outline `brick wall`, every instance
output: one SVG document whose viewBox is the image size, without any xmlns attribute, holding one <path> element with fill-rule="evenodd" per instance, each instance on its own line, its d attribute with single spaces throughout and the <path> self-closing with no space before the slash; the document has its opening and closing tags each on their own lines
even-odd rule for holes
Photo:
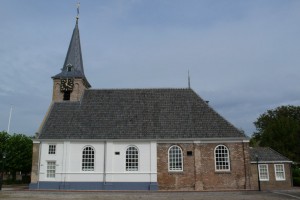
<svg viewBox="0 0 300 200">
<path fill-rule="evenodd" d="M 174 144 L 168 143 L 162 144 L 158 144 L 157 152 L 158 160 L 158 182 L 160 190 L 195 190 L 199 191 L 204 190 L 215 190 L 238 189 L 250 189 L 250 173 L 249 150 L 248 143 L 243 143 L 221 143 L 229 148 L 231 169 L 229 172 L 216 172 L 215 169 L 214 150 L 219 143 L 202 143 Z M 173 145 L 177 145 L 181 147 L 183 151 L 183 172 L 168 172 L 168 149 Z M 187 151 L 193 151 L 193 156 L 187 156 Z"/>
<path fill-rule="evenodd" d="M 197 186 L 196 190 L 216 190 L 239 189 L 248 189 L 250 186 L 249 174 L 250 176 L 249 167 L 249 150 L 248 143 L 221 143 L 228 148 L 230 155 L 230 171 L 226 172 L 219 172 L 215 170 L 215 166 L 214 151 L 218 144 L 212 143 L 195 144 L 199 152 L 200 156 L 196 157 Z"/>
<path fill-rule="evenodd" d="M 85 84 L 84 86 L 84 81 L 81 79 L 74 79 L 74 85 L 73 90 L 71 93 L 70 97 L 70 101 L 79 101 L 83 93 L 86 88 Z M 56 101 L 55 102 L 59 101 L 63 101 L 64 93 L 60 91 L 60 87 L 61 81 L 60 79 L 54 79 L 53 82 L 53 92 L 52 101 Z"/>
<path fill-rule="evenodd" d="M 194 145 L 192 144 L 181 144 L 174 143 L 170 144 L 158 144 L 157 149 L 157 166 L 158 174 L 157 178 L 158 178 L 159 189 L 162 190 L 194 190 L 195 180 L 195 179 L 194 156 L 187 156 L 187 151 L 194 151 Z M 173 145 L 175 145 L 180 146 L 183 152 L 183 171 L 181 172 L 169 172 L 168 169 L 168 152 L 169 148 Z"/>
<path fill-rule="evenodd" d="M 281 163 L 267 163 L 268 167 L 269 176 L 269 180 L 267 181 L 260 181 L 261 189 L 262 190 L 284 189 L 288 189 L 292 187 L 291 176 L 290 164 L 286 163 L 284 165 L 285 176 L 285 180 L 283 180 L 277 181 L 275 177 L 275 169 L 274 164 L 283 164 Z M 258 174 L 257 165 L 256 163 L 252 163 L 251 166 L 251 171 L 252 175 L 251 180 L 252 189 L 257 190 L 258 190 Z"/>
</svg>

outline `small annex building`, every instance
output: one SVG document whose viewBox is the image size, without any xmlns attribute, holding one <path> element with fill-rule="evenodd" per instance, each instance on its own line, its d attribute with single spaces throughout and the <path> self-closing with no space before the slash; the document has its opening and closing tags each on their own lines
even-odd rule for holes
<svg viewBox="0 0 300 200">
<path fill-rule="evenodd" d="M 287 158 L 276 151 L 268 147 L 258 147 L 254 148 L 250 148 L 251 168 L 251 175 L 252 173 L 251 182 L 254 189 L 258 189 L 258 179 L 260 180 L 260 184 L 261 190 L 283 189 L 287 189 L 293 187 L 291 169 L 292 161 Z"/>
<path fill-rule="evenodd" d="M 53 95 L 52 102 L 37 133 L 37 137 L 33 142 L 33 159 L 30 189 L 98 190 L 187 190 L 191 191 L 214 190 L 253 189 L 252 173 L 256 170 L 252 166 L 250 158 L 249 138 L 215 111 L 197 94 L 191 88 L 175 89 L 171 88 L 163 89 L 92 89 L 84 73 L 78 24 L 77 18 L 65 61 L 61 72 L 53 77 Z"/>
</svg>

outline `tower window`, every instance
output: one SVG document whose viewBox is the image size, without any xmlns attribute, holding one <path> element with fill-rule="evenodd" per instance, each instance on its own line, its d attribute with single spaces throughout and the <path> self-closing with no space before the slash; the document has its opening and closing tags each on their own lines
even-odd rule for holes
<svg viewBox="0 0 300 200">
<path fill-rule="evenodd" d="M 65 91 L 64 94 L 63 100 L 67 101 L 70 100 L 70 91 Z"/>
<path fill-rule="evenodd" d="M 68 72 L 71 72 L 72 68 L 71 66 L 68 66 L 67 69 Z"/>
</svg>

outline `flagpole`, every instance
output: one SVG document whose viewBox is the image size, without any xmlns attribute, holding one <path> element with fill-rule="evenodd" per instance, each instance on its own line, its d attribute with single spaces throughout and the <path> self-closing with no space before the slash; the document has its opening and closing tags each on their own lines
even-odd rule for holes
<svg viewBox="0 0 300 200">
<path fill-rule="evenodd" d="M 10 129 L 11 117 L 12 113 L 13 105 L 11 105 L 9 117 L 8 126 L 7 133 L 9 133 Z"/>
</svg>

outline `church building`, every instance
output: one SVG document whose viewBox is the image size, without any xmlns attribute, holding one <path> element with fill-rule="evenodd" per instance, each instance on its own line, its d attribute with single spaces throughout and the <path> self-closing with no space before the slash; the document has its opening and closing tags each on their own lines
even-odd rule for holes
<svg viewBox="0 0 300 200">
<path fill-rule="evenodd" d="M 83 190 L 178 190 L 191 191 L 253 189 L 251 178 L 251 167 L 249 143 L 249 138 L 220 115 L 191 88 L 173 89 L 93 89 L 84 73 L 84 67 L 82 57 L 78 24 L 78 17 L 75 26 L 62 70 L 56 75 L 52 76 L 53 82 L 53 93 L 52 102 L 33 142 L 33 160 L 30 189 Z"/>
</svg>

